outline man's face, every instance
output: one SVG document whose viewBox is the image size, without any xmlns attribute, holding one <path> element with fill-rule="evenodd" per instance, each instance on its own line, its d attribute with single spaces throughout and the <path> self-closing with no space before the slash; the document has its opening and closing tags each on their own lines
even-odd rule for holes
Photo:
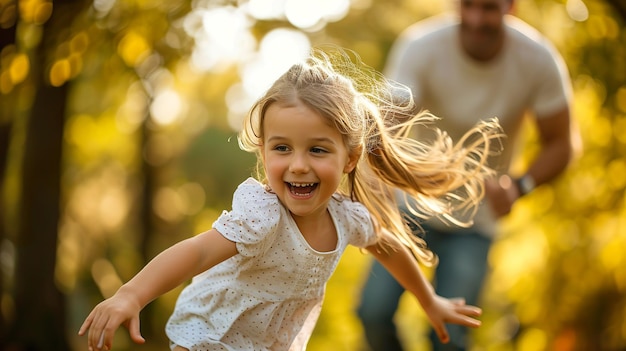
<svg viewBox="0 0 626 351">
<path fill-rule="evenodd" d="M 461 39 L 464 49 L 473 57 L 479 59 L 484 58 L 488 58 L 501 46 L 503 31 L 503 17 L 511 10 L 512 0 L 459 0 L 460 6 L 461 28 Z"/>
</svg>

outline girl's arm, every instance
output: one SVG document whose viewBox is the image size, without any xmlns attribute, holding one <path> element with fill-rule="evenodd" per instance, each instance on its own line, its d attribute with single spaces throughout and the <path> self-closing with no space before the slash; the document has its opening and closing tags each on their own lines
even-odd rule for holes
<svg viewBox="0 0 626 351">
<path fill-rule="evenodd" d="M 118 290 L 115 295 L 97 305 L 88 316 L 79 331 L 79 335 L 83 335 L 89 329 L 88 340 L 89 350 L 110 350 L 115 330 L 122 324 L 128 327 L 132 340 L 140 344 L 145 341 L 139 332 L 139 313 L 149 302 L 171 290 L 196 275 L 237 254 L 236 244 L 227 239 L 214 229 L 180 242 L 162 252 L 152 260 L 135 276 Z"/>
<path fill-rule="evenodd" d="M 383 230 L 381 240 L 376 244 L 366 248 L 394 277 L 402 286 L 416 297 L 427 315 L 440 340 L 444 343 L 449 342 L 449 336 L 444 323 L 452 323 L 472 327 L 480 327 L 480 321 L 473 318 L 481 315 L 481 310 L 477 307 L 468 305 L 461 299 L 448 299 L 438 296 L 430 283 L 423 274 L 416 260 L 405 245 L 401 244 L 397 238 L 387 231 Z"/>
</svg>

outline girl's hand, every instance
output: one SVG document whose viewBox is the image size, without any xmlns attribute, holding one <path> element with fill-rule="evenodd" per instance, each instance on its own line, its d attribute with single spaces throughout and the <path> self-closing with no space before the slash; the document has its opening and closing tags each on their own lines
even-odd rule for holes
<svg viewBox="0 0 626 351">
<path fill-rule="evenodd" d="M 79 330 L 78 335 L 83 336 L 89 329 L 88 338 L 88 349 L 92 351 L 111 350 L 113 338 L 116 331 L 120 325 L 124 325 L 129 331 L 132 340 L 136 343 L 143 344 L 146 340 L 140 335 L 139 320 L 139 314 L 142 307 L 129 295 L 118 292 L 114 296 L 102 302 L 95 307 L 86 319 Z"/>
<path fill-rule="evenodd" d="M 480 316 L 482 312 L 480 308 L 465 304 L 465 299 L 448 299 L 435 295 L 431 305 L 423 307 L 429 319 L 432 326 L 442 343 L 449 343 L 449 335 L 444 323 L 460 324 L 467 327 L 471 327 L 475 328 L 481 325 L 480 321 L 471 317 L 476 317 Z"/>
</svg>

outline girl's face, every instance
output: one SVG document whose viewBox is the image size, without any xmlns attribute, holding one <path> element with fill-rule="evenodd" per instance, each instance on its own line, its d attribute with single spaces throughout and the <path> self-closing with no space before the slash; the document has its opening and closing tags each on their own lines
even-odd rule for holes
<svg viewBox="0 0 626 351">
<path fill-rule="evenodd" d="M 294 217 L 316 216 L 324 215 L 329 199 L 336 191 L 344 173 L 352 172 L 358 159 L 357 152 L 349 153 L 341 135 L 334 126 L 329 125 L 326 119 L 299 101 L 294 104 L 285 104 L 273 103 L 266 111 L 263 124 L 263 135 L 262 156 L 266 174 L 270 186 L 283 204 L 287 207 Z"/>
</svg>

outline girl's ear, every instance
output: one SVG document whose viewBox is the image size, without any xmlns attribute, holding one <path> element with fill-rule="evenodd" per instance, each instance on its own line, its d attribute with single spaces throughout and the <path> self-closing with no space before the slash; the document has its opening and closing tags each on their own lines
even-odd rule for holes
<svg viewBox="0 0 626 351">
<path fill-rule="evenodd" d="M 349 153 L 348 160 L 344 168 L 344 173 L 349 173 L 353 171 L 357 164 L 362 152 L 362 147 L 359 147 L 354 149 Z"/>
</svg>

